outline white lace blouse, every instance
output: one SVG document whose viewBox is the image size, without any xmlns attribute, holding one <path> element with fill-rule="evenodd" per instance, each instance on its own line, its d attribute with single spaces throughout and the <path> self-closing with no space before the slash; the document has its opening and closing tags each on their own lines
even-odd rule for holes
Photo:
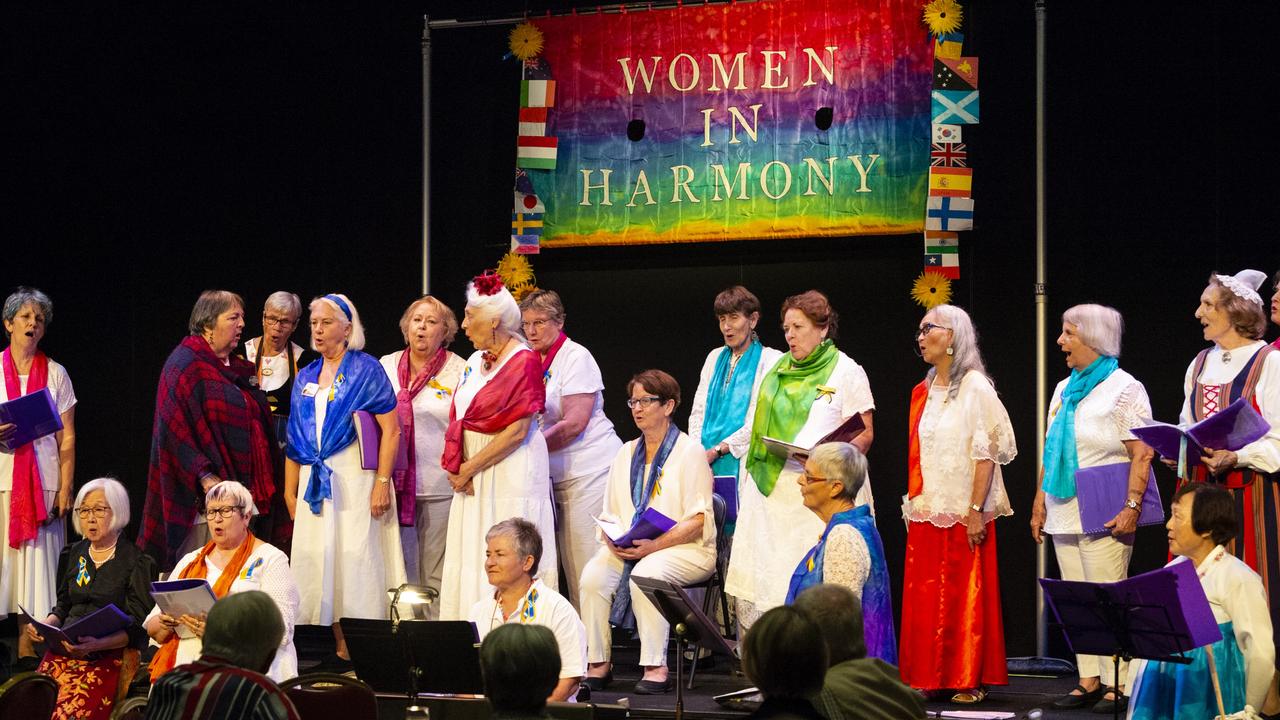
<svg viewBox="0 0 1280 720">
<path fill-rule="evenodd" d="M 869 576 L 871 560 L 866 543 L 860 532 L 853 525 L 841 524 L 832 529 L 828 535 L 823 551 L 823 583 L 831 583 L 848 587 L 861 600 L 862 589 Z"/>
<path fill-rule="evenodd" d="M 962 522 L 969 511 L 976 463 L 987 459 L 995 463 L 991 484 L 983 509 L 984 521 L 1013 514 L 1002 478 L 1001 467 L 1015 459 L 1017 452 L 1015 438 L 1007 412 L 989 380 L 979 372 L 971 371 L 963 378 L 956 397 L 948 398 L 948 386 L 932 384 L 918 427 L 923 488 L 920 495 L 904 500 L 903 513 L 906 521 L 927 522 L 943 528 Z"/>
</svg>

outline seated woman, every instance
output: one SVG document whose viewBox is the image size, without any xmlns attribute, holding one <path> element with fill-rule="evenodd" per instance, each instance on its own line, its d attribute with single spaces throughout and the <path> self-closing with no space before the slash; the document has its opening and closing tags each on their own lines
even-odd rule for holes
<svg viewBox="0 0 1280 720">
<path fill-rule="evenodd" d="M 660 370 L 646 370 L 630 379 L 627 388 L 632 416 L 642 436 L 624 445 L 611 465 L 601 519 L 630 526 L 649 507 L 677 522 L 670 530 L 651 540 L 638 540 L 632 547 L 618 547 L 602 535 L 603 544 L 584 569 L 580 584 L 582 616 L 588 630 L 588 676 L 584 683 L 593 690 L 603 689 L 611 679 L 611 624 L 623 626 L 632 609 L 641 644 L 640 662 L 645 672 L 635 688 L 638 694 L 660 694 L 672 690 L 666 665 L 669 623 L 630 580 L 631 576 L 659 579 L 684 586 L 709 578 L 716 560 L 716 533 L 712 509 L 712 475 L 702 447 L 678 429 L 670 418 L 680 401 L 680 388 L 672 376 Z"/>
<path fill-rule="evenodd" d="M 560 656 L 559 681 L 546 699 L 550 702 L 570 701 L 575 698 L 586 666 L 586 631 L 581 619 L 567 599 L 535 577 L 542 557 L 542 536 L 534 524 L 521 518 L 510 518 L 494 525 L 486 534 L 485 570 L 488 581 L 496 590 L 491 597 L 478 601 L 471 607 L 468 619 L 475 623 L 482 642 L 489 632 L 505 623 L 544 625 L 554 633 Z"/>
<path fill-rule="evenodd" d="M 148 586 L 156 577 L 154 561 L 132 542 L 118 543 L 121 530 L 129 523 L 130 507 L 126 490 L 117 480 L 101 477 L 85 484 L 77 494 L 72 517 L 75 530 L 85 539 L 64 548 L 57 588 L 57 603 L 44 622 L 55 627 L 65 626 L 111 604 L 130 617 L 131 623 L 124 629 L 102 637 L 76 636 L 76 644 L 63 643 L 64 654 L 47 651 L 37 670 L 53 677 L 60 687 L 54 718 L 58 720 L 107 720 L 116 701 L 124 697 L 139 665 L 140 652 L 148 640 L 141 623 L 153 605 Z M 32 624 L 25 628 L 33 642 L 44 642 Z"/>
<path fill-rule="evenodd" d="M 1240 712 L 1246 704 L 1261 709 L 1274 673 L 1275 651 L 1266 595 L 1260 577 L 1224 547 L 1237 535 L 1238 524 L 1232 497 L 1226 489 L 1207 483 L 1188 483 L 1173 496 L 1171 516 L 1167 525 L 1174 562 L 1193 562 L 1223 637 L 1212 646 L 1225 712 Z M 1137 660 L 1130 665 L 1129 678 L 1133 706 L 1130 718 L 1141 720 L 1208 718 L 1219 715 L 1205 650 L 1199 647 L 1185 654 L 1193 660 L 1189 665 Z"/>
<path fill-rule="evenodd" d="M 257 514 L 250 492 L 237 481 L 223 481 L 210 489 L 205 498 L 205 513 L 212 540 L 201 549 L 187 554 L 177 562 L 175 578 L 204 578 L 218 598 L 237 592 L 260 590 L 271 596 L 284 619 L 285 632 L 268 674 L 276 683 L 297 676 L 297 657 L 293 642 L 293 630 L 299 603 L 299 592 L 286 556 L 282 551 L 258 538 L 249 529 L 250 520 Z M 206 618 L 183 615 L 176 618 L 165 614 L 156 606 L 143 624 L 151 638 L 162 646 L 149 665 L 153 682 L 174 667 L 195 661 L 201 654 Z"/>
<path fill-rule="evenodd" d="M 799 563 L 791 579 L 786 601 L 790 606 L 801 591 L 813 585 L 828 583 L 848 587 L 860 600 L 862 604 L 867 654 L 897 665 L 897 645 L 894 631 L 890 584 L 882 542 L 868 505 L 855 506 L 855 500 L 867 475 L 867 463 L 864 455 L 853 445 L 846 443 L 826 443 L 815 447 L 804 465 L 804 473 L 797 479 L 804 505 L 824 522 L 825 528 L 817 543 Z"/>
</svg>

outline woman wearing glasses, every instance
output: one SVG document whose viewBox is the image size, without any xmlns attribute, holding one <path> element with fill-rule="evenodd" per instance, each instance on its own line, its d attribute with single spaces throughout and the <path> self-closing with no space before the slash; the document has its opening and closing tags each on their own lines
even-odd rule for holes
<svg viewBox="0 0 1280 720">
<path fill-rule="evenodd" d="M 224 481 L 210 489 L 205 498 L 205 514 L 212 538 L 204 547 L 181 558 L 176 567 L 180 570 L 169 579 L 201 578 L 207 581 L 216 597 L 221 598 L 231 593 L 255 590 L 266 592 L 275 602 L 284 621 L 285 633 L 267 674 L 278 683 L 297 675 L 297 659 L 293 641 L 293 632 L 299 604 L 299 593 L 286 556 L 282 551 L 258 538 L 249 529 L 250 520 L 256 513 L 251 494 L 237 482 Z M 192 662 L 200 656 L 205 623 L 204 616 L 182 615 L 176 618 L 166 614 L 157 605 L 149 614 L 143 626 L 160 647 L 149 666 L 152 682 L 174 667 Z"/>
<path fill-rule="evenodd" d="M 147 644 L 147 634 L 141 623 L 153 606 L 149 588 L 156 575 L 154 560 L 132 543 L 120 541 L 120 532 L 129 522 L 130 510 L 127 492 L 117 480 L 102 477 L 86 483 L 79 491 L 72 516 L 75 529 L 84 539 L 67 547 L 60 559 L 56 603 L 44 623 L 61 628 L 112 604 L 130 618 L 127 628 L 101 637 L 73 637 L 74 644 L 63 642 L 64 655 L 47 651 L 37 670 L 53 677 L 60 687 L 54 718 L 61 720 L 107 720 L 116 701 L 124 698 L 139 664 L 140 651 Z M 34 642 L 45 641 L 30 624 L 25 631 Z"/>
<path fill-rule="evenodd" d="M 985 371 L 975 331 L 967 313 L 952 305 L 941 305 L 930 310 L 921 321 L 916 340 L 922 358 L 932 366 L 911 394 L 907 500 L 903 509 L 908 528 L 904 578 L 900 670 L 904 683 L 930 693 L 950 691 L 952 703 L 972 704 L 986 699 L 985 685 L 1008 684 L 998 578 L 994 518 L 1012 514 L 999 468 L 1016 457 L 1016 445 L 1009 417 Z"/>
<path fill-rule="evenodd" d="M 660 370 L 644 370 L 627 382 L 628 406 L 641 437 L 623 445 L 610 467 L 601 519 L 630 528 L 647 509 L 655 510 L 676 523 L 659 536 L 624 547 L 615 545 L 603 534 L 600 548 L 585 567 L 581 580 L 582 617 L 588 633 L 588 671 L 585 683 L 594 690 L 602 689 L 612 680 L 610 624 L 634 629 L 640 636 L 640 662 L 644 675 L 634 688 L 638 694 L 661 694 L 673 689 L 666 664 L 669 624 L 631 580 L 632 576 L 664 580 L 681 586 L 700 582 L 710 576 L 716 560 L 716 530 L 713 516 L 711 471 L 701 444 L 680 431 L 670 418 L 680 401 L 680 389 L 674 378 Z"/>
<path fill-rule="evenodd" d="M 864 369 L 834 345 L 839 318 L 826 296 L 814 289 L 785 299 L 782 308 L 783 331 L 789 350 L 769 370 L 761 382 L 751 422 L 751 442 L 744 460 L 748 476 L 740 485 L 740 504 L 736 535 L 748 540 L 735 544 L 726 578 L 726 592 L 735 597 L 740 630 L 744 633 L 762 612 L 784 603 L 792 572 L 824 528 L 821 520 L 804 506 L 797 481 L 804 470 L 800 462 L 773 454 L 764 445 L 765 436 L 809 448 L 856 415 L 860 417 L 865 429 L 850 441 L 864 455 L 872 444 L 874 401 Z M 874 512 L 869 478 L 857 493 L 854 505 L 867 505 Z"/>
<path fill-rule="evenodd" d="M 531 348 L 540 355 L 546 395 L 545 410 L 540 417 L 541 431 L 547 443 L 551 476 L 556 505 L 558 551 L 568 584 L 567 596 L 575 607 L 580 607 L 578 585 L 582 570 L 597 548 L 595 516 L 600 513 L 609 467 L 622 444 L 604 411 L 602 392 L 604 385 L 599 367 L 589 350 L 567 337 L 563 331 L 565 314 L 561 299 L 555 291 L 535 290 L 521 300 L 523 329 Z"/>
</svg>

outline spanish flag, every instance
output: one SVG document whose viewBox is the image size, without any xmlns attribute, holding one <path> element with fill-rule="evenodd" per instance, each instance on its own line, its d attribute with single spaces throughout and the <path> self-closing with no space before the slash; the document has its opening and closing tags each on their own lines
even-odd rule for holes
<svg viewBox="0 0 1280 720">
<path fill-rule="evenodd" d="M 966 167 L 929 167 L 929 196 L 958 197 L 971 197 L 972 175 L 973 169 Z"/>
</svg>

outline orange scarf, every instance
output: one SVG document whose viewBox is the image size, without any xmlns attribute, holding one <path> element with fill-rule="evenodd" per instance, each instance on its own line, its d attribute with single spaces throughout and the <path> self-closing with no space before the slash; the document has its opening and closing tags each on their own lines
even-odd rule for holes
<svg viewBox="0 0 1280 720">
<path fill-rule="evenodd" d="M 233 556 L 212 588 L 215 597 L 220 599 L 226 595 L 252 552 L 255 539 L 253 533 L 247 531 L 245 540 Z M 174 667 L 180 639 L 176 631 L 157 651 L 149 667 L 152 683 Z M 181 572 L 176 579 L 199 578 L 207 578 L 206 558 L 215 548 L 215 543 L 210 541 Z"/>
<path fill-rule="evenodd" d="M 927 381 L 922 381 L 912 389 L 909 411 L 908 498 L 913 498 L 921 494 L 923 490 L 923 481 L 920 458 L 920 444 L 918 430 L 919 424 L 928 396 L 928 388 Z"/>
</svg>

